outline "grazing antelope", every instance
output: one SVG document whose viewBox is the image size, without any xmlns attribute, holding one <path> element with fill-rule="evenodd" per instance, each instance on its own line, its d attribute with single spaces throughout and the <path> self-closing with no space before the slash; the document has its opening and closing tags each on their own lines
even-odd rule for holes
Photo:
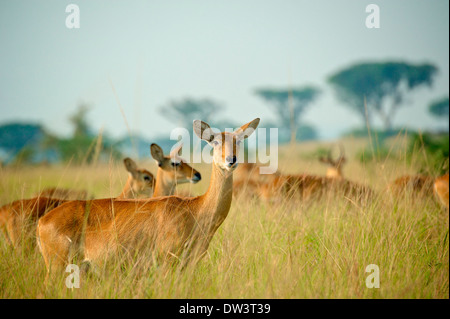
<svg viewBox="0 0 450 319">
<path fill-rule="evenodd" d="M 243 169 L 238 168 L 241 178 L 235 182 L 235 194 L 239 194 L 238 190 L 245 189 L 247 195 L 260 196 L 263 200 L 268 201 L 278 198 L 288 199 L 295 198 L 299 198 L 305 202 L 314 198 L 319 198 L 328 194 L 339 194 L 357 201 L 364 201 L 372 196 L 373 192 L 369 187 L 344 179 L 342 172 L 343 165 L 346 161 L 344 148 L 340 145 L 340 156 L 334 161 L 331 156 L 331 151 L 328 152 L 328 156 L 319 158 L 319 161 L 329 165 L 326 176 L 321 176 L 306 174 L 286 175 L 278 173 L 267 175 L 260 175 L 257 165 L 248 163 Z"/>
<path fill-rule="evenodd" d="M 340 144 L 340 156 L 335 160 L 332 159 L 331 150 L 328 152 L 327 157 L 320 157 L 319 161 L 328 165 L 326 176 L 320 176 L 307 174 L 285 175 L 277 173 L 272 175 L 267 176 L 265 181 L 258 183 L 250 183 L 250 185 L 259 188 L 259 195 L 265 200 L 270 200 L 281 196 L 283 198 L 296 198 L 300 197 L 302 201 L 307 201 L 316 198 L 316 199 L 328 194 L 338 195 L 342 195 L 356 201 L 363 201 L 373 196 L 373 192 L 369 187 L 347 180 L 343 176 L 342 169 L 346 161 L 344 148 Z"/>
<path fill-rule="evenodd" d="M 259 197 L 259 189 L 261 185 L 266 179 L 266 175 L 261 175 L 259 170 L 260 166 L 255 163 L 241 163 L 236 170 L 233 185 L 233 193 L 235 197 L 241 194 L 244 196 Z"/>
<path fill-rule="evenodd" d="M 338 178 L 342 179 L 343 177 L 342 170 L 343 166 L 346 162 L 345 152 L 343 147 L 340 143 L 340 153 L 339 157 L 335 160 L 332 159 L 331 152 L 331 148 L 328 152 L 327 157 L 320 157 L 319 160 L 321 162 L 328 165 L 329 167 L 327 168 L 326 177 L 333 178 Z"/>
<path fill-rule="evenodd" d="M 67 199 L 62 199 L 54 197 L 43 197 L 40 196 L 29 199 L 17 200 L 0 208 L 0 229 L 13 245 L 17 245 L 22 237 L 27 236 L 32 233 L 38 219 L 51 210 L 68 201 Z M 150 197 L 153 191 L 154 179 L 151 173 L 144 169 L 139 169 L 134 161 L 129 158 L 125 158 L 124 164 L 129 174 L 129 176 L 123 190 L 117 198 L 135 198 L 139 196 L 143 196 Z"/>
<path fill-rule="evenodd" d="M 40 197 L 36 197 L 29 199 L 18 200 L 0 207 L 0 231 L 2 232 L 9 243 L 15 246 L 19 244 L 22 238 L 29 238 L 32 234 L 32 226 L 36 223 L 39 218 L 52 209 L 66 202 L 66 200 L 56 198 Z"/>
<path fill-rule="evenodd" d="M 236 175 L 235 181 L 240 180 L 259 180 L 261 176 L 259 171 L 260 167 L 258 164 L 254 163 L 240 163 L 235 173 Z"/>
<path fill-rule="evenodd" d="M 373 192 L 371 188 L 357 183 L 340 178 L 320 176 L 306 174 L 288 175 L 276 174 L 271 176 L 271 180 L 260 185 L 260 196 L 267 201 L 278 198 L 288 199 L 299 198 L 304 202 L 314 199 L 319 199 L 327 195 L 340 195 L 350 199 L 354 202 L 364 202 L 368 199 L 372 198 Z"/>
<path fill-rule="evenodd" d="M 87 191 L 83 190 L 77 190 L 58 188 L 52 187 L 54 188 L 47 188 L 43 190 L 35 195 L 36 197 L 40 197 L 55 198 L 65 200 L 87 199 L 88 195 Z"/>
<path fill-rule="evenodd" d="M 443 205 L 444 205 L 447 210 L 449 210 L 449 173 L 446 174 L 435 179 L 434 186 L 434 190 Z"/>
<path fill-rule="evenodd" d="M 328 180 L 324 177 L 304 174 L 294 175 L 285 175 L 279 174 L 271 177 L 271 180 L 260 185 L 260 196 L 267 201 L 276 198 L 284 198 L 282 199 L 300 197 L 301 200 L 309 200 L 314 195 L 318 195 L 320 191 L 326 187 Z"/>
<path fill-rule="evenodd" d="M 73 253 L 94 264 L 101 264 L 112 257 L 124 254 L 133 256 L 138 252 L 149 251 L 158 260 L 169 261 L 180 260 L 183 267 L 189 262 L 199 260 L 206 252 L 213 236 L 227 216 L 232 202 L 233 172 L 237 165 L 238 145 L 256 129 L 260 120 L 257 118 L 232 132 L 216 133 L 204 122 L 198 120 L 194 121 L 194 133 L 213 147 L 213 159 L 210 185 L 205 194 L 195 197 L 164 196 L 143 200 L 124 200 L 104 199 L 88 201 L 74 201 L 63 204 L 50 212 L 39 220 L 37 230 L 38 242 L 48 270 L 59 269 L 72 260 Z"/>
<path fill-rule="evenodd" d="M 415 195 L 413 196 L 428 197 L 433 196 L 433 188 L 434 180 L 432 177 L 423 175 L 404 175 L 396 179 L 388 185 L 388 190 L 396 197 L 400 197 L 408 193 Z"/>
<path fill-rule="evenodd" d="M 201 174 L 189 165 L 179 156 L 182 148 L 181 144 L 168 155 L 170 156 L 165 156 L 161 147 L 154 143 L 152 143 L 150 148 L 152 156 L 158 164 L 158 168 L 156 178 L 156 183 L 153 197 L 174 195 L 177 185 L 189 182 L 195 184 L 201 180 Z"/>
</svg>

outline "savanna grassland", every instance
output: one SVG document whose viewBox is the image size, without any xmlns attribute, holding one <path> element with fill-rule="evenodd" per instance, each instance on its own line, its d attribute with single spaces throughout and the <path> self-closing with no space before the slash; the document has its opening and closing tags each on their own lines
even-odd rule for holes
<svg viewBox="0 0 450 319">
<path fill-rule="evenodd" d="M 329 198 L 316 202 L 304 203 L 295 199 L 287 200 L 281 199 L 268 203 L 249 197 L 244 192 L 234 197 L 229 214 L 212 241 L 207 254 L 196 267 L 190 267 L 183 271 L 155 266 L 142 256 L 137 256 L 135 262 L 125 265 L 109 265 L 104 273 L 82 275 L 80 289 L 68 289 L 65 285 L 66 272 L 48 285 L 43 285 L 47 270 L 38 249 L 31 245 L 24 245 L 15 250 L 8 246 L 4 238 L 0 238 L 0 298 L 449 298 L 449 215 L 433 197 L 420 198 L 409 192 L 395 200 L 386 190 L 387 184 L 400 175 L 417 173 L 419 164 L 427 161 L 420 149 L 407 161 L 405 142 L 399 137 L 391 142 L 392 153 L 387 160 L 360 162 L 355 155 L 368 143 L 364 140 L 345 139 L 344 143 L 348 162 L 344 168 L 345 178 L 372 187 L 376 194 L 370 202 L 362 204 L 343 198 Z M 50 186 L 84 189 L 97 198 L 117 196 L 128 175 L 120 162 L 112 164 L 96 164 L 81 166 L 65 165 L 50 167 L 8 167 L 0 169 L 0 205 L 16 199 L 30 197 L 40 189 Z M 330 144 L 306 143 L 294 147 L 286 146 L 280 148 L 279 170 L 284 173 L 298 173 L 325 174 L 326 167 L 314 157 L 315 150 Z M 203 175 L 202 181 L 195 185 L 185 185 L 180 188 L 198 195 L 208 188 L 210 167 L 205 164 L 193 164 Z M 366 287 L 366 265 L 377 264 L 380 270 L 380 288 L 370 289 Z M 139 164 L 156 174 L 156 167 L 150 156 Z M 429 174 L 435 176 L 437 172 L 430 170 Z"/>
</svg>

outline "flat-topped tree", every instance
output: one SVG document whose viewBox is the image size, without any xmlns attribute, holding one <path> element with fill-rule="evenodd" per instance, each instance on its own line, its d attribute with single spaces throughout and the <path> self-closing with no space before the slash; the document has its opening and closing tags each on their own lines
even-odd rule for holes
<svg viewBox="0 0 450 319">
<path fill-rule="evenodd" d="M 449 113 L 449 98 L 447 97 L 435 101 L 430 104 L 428 108 L 430 113 L 435 117 L 439 119 L 442 119 L 448 121 Z"/>
<path fill-rule="evenodd" d="M 301 117 L 308 106 L 316 100 L 320 93 L 320 90 L 311 86 L 303 87 L 295 89 L 275 89 L 267 88 L 257 89 L 255 93 L 269 103 L 277 114 L 280 126 L 280 128 L 289 126 L 291 134 L 291 143 L 295 143 L 297 130 L 300 126 L 301 121 Z"/>
<path fill-rule="evenodd" d="M 335 89 L 338 99 L 351 109 L 360 115 L 364 123 L 367 121 L 371 124 L 373 114 L 377 115 L 383 123 L 386 130 L 391 131 L 394 117 L 398 109 L 402 106 L 407 104 L 406 96 L 412 91 L 423 86 L 431 86 L 438 70 L 436 66 L 429 64 L 414 65 L 402 62 L 370 62 L 357 64 L 340 71 L 329 77 L 328 81 Z M 364 100 L 365 98 L 368 112 L 366 112 Z"/>
<path fill-rule="evenodd" d="M 211 120 L 215 115 L 223 109 L 222 105 L 215 101 L 207 98 L 201 99 L 185 98 L 178 101 L 171 101 L 167 104 L 159 108 L 159 112 L 171 122 L 175 121 L 179 125 L 182 127 L 189 128 L 189 130 L 192 130 L 192 123 L 194 119 L 201 118 L 207 121 Z"/>
</svg>

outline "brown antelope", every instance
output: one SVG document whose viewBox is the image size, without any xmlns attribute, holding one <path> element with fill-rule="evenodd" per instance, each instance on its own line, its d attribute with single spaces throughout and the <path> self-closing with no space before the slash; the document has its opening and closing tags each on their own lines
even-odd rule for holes
<svg viewBox="0 0 450 319">
<path fill-rule="evenodd" d="M 415 195 L 413 196 L 428 197 L 433 197 L 433 190 L 434 178 L 429 176 L 421 175 L 404 175 L 396 179 L 388 185 L 388 190 L 396 197 L 400 197 L 408 193 Z"/>
<path fill-rule="evenodd" d="M 235 173 L 236 175 L 235 181 L 240 180 L 259 180 L 261 176 L 259 171 L 260 165 L 259 165 L 255 163 L 240 163 Z"/>
<path fill-rule="evenodd" d="M 354 202 L 364 202 L 368 199 L 372 198 L 374 192 L 369 187 L 341 178 L 333 178 L 322 176 L 304 174 L 290 175 L 274 174 L 269 181 L 262 183 L 259 187 L 260 196 L 267 201 L 278 198 L 299 198 L 303 201 L 307 201 L 321 198 L 326 195 L 341 196 L 350 199 Z"/>
<path fill-rule="evenodd" d="M 266 179 L 266 175 L 261 175 L 259 170 L 260 166 L 255 163 L 242 163 L 237 167 L 233 184 L 233 193 L 235 197 L 241 194 L 244 196 L 252 196 L 257 197 L 259 194 L 259 188 Z"/>
<path fill-rule="evenodd" d="M 328 165 L 327 171 L 326 173 L 326 177 L 333 178 L 343 178 L 343 176 L 342 172 L 343 166 L 346 162 L 346 158 L 344 153 L 344 149 L 342 145 L 340 145 L 340 153 L 339 157 L 335 160 L 333 160 L 331 154 L 331 150 L 328 151 L 327 157 L 320 157 L 319 160 L 321 162 Z"/>
<path fill-rule="evenodd" d="M 156 183 L 153 197 L 174 195 L 177 185 L 189 182 L 195 184 L 201 180 L 201 174 L 185 162 L 179 155 L 182 149 L 182 145 L 173 150 L 168 156 L 165 156 L 161 147 L 153 143 L 150 148 L 152 156 L 158 164 L 158 168 L 156 178 Z"/>
<path fill-rule="evenodd" d="M 373 195 L 373 191 L 367 187 L 345 179 L 341 171 L 346 160 L 344 148 L 340 144 L 340 156 L 334 161 L 329 150 L 327 157 L 319 157 L 319 161 L 330 166 L 327 171 L 326 176 L 321 176 L 306 174 L 286 175 L 278 173 L 267 175 L 259 175 L 259 165 L 247 163 L 243 168 L 239 167 L 236 172 L 242 177 L 235 182 L 236 194 L 242 189 L 246 189 L 246 195 L 252 195 L 259 196 L 264 200 L 269 201 L 278 198 L 299 198 L 305 201 L 315 198 L 319 198 L 324 195 L 329 194 L 340 194 L 358 201 L 364 200 Z"/>
<path fill-rule="evenodd" d="M 38 242 L 48 270 L 62 267 L 72 259 L 72 252 L 93 264 L 101 264 L 112 257 L 124 254 L 134 256 L 136 252 L 148 251 L 158 260 L 174 261 L 180 259 L 183 267 L 190 261 L 198 261 L 206 252 L 213 236 L 227 216 L 232 202 L 233 172 L 237 165 L 238 145 L 256 129 L 260 119 L 254 119 L 233 132 L 215 133 L 208 124 L 198 120 L 194 121 L 194 133 L 213 147 L 213 159 L 210 185 L 205 194 L 195 197 L 164 196 L 143 200 L 122 200 L 106 199 L 87 201 L 73 201 L 62 205 L 53 210 L 39 220 L 37 230 Z"/>
<path fill-rule="evenodd" d="M 53 188 L 46 188 L 34 196 L 39 197 L 56 198 L 64 200 L 68 200 L 87 199 L 88 195 L 87 191 L 83 190 L 76 190 L 51 187 Z"/>
<path fill-rule="evenodd" d="M 13 245 L 17 245 L 22 237 L 27 236 L 32 233 L 38 219 L 54 208 L 69 201 L 66 199 L 62 199 L 54 197 L 43 197 L 39 196 L 29 199 L 17 200 L 0 208 L 0 228 L 8 239 Z M 123 163 L 130 174 L 124 188 L 117 198 L 134 198 L 140 196 L 150 197 L 153 191 L 154 179 L 151 173 L 144 169 L 139 169 L 133 160 L 126 158 Z"/>
<path fill-rule="evenodd" d="M 125 167 L 129 174 L 128 178 L 122 191 L 116 198 L 119 199 L 131 199 L 141 197 L 145 197 L 147 198 L 152 196 L 152 193 L 155 187 L 155 181 L 154 176 L 150 172 L 145 169 L 139 169 L 134 161 L 129 158 L 125 158 L 124 163 Z"/>
<path fill-rule="evenodd" d="M 272 176 L 270 181 L 260 184 L 260 196 L 267 201 L 276 198 L 294 198 L 299 197 L 303 200 L 309 200 L 314 195 L 318 195 L 320 191 L 326 187 L 328 181 L 327 178 L 313 175 L 302 174 L 296 175 L 286 175 L 278 174 Z"/>
<path fill-rule="evenodd" d="M 449 173 L 446 174 L 435 179 L 434 186 L 434 190 L 436 194 L 440 200 L 447 210 L 449 210 Z"/>
<path fill-rule="evenodd" d="M 264 181 L 254 182 L 252 181 L 246 186 L 250 188 L 259 188 L 259 195 L 265 200 L 270 200 L 282 196 L 282 198 L 300 198 L 305 201 L 315 198 L 319 198 L 327 194 L 339 194 L 357 201 L 365 200 L 373 195 L 373 191 L 369 187 L 347 180 L 343 176 L 342 169 L 346 161 L 344 148 L 340 144 L 340 155 L 336 160 L 332 160 L 331 149 L 328 153 L 327 157 L 320 157 L 319 161 L 328 165 L 326 176 L 320 176 L 307 174 L 285 175 L 278 173 L 266 176 Z"/>
</svg>

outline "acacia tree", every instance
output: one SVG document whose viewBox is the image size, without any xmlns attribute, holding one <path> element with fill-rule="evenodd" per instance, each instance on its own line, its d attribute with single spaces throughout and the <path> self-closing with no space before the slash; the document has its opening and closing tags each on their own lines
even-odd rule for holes
<svg viewBox="0 0 450 319">
<path fill-rule="evenodd" d="M 185 98 L 179 101 L 172 101 L 162 107 L 159 108 L 159 112 L 170 121 L 177 121 L 180 126 L 192 130 L 192 124 L 193 120 L 197 119 L 201 119 L 205 121 L 208 121 L 212 119 L 216 113 L 220 112 L 224 108 L 221 104 L 209 99 L 199 99 Z"/>
<path fill-rule="evenodd" d="M 386 130 L 391 130 L 394 117 L 398 109 L 404 105 L 408 93 L 422 86 L 431 86 L 438 68 L 430 64 L 414 65 L 402 62 L 387 62 L 385 63 L 363 63 L 355 65 L 338 72 L 330 77 L 328 81 L 335 89 L 338 99 L 353 110 L 358 113 L 365 122 L 366 114 L 370 125 L 372 114 L 377 115 L 383 123 Z M 364 99 L 366 99 L 367 111 L 366 113 Z"/>
<path fill-rule="evenodd" d="M 56 145 L 61 157 L 64 161 L 68 161 L 74 159 L 76 163 L 89 162 L 95 162 L 100 156 L 105 159 L 108 160 L 110 156 L 117 159 L 121 157 L 120 151 L 115 147 L 113 141 L 105 133 L 101 133 L 97 136 L 93 132 L 87 116 L 89 111 L 91 110 L 91 106 L 84 103 L 80 103 L 74 113 L 69 117 L 69 121 L 73 126 L 73 137 L 58 139 L 60 138 L 52 137 L 46 141 L 46 145 L 51 146 Z"/>
<path fill-rule="evenodd" d="M 437 100 L 433 102 L 429 105 L 429 112 L 435 117 L 441 119 L 446 119 L 448 122 L 449 112 L 449 98 L 447 97 L 439 100 Z"/>
<path fill-rule="evenodd" d="M 70 121 L 74 128 L 74 137 L 85 137 L 91 135 L 91 131 L 87 120 L 87 114 L 90 110 L 90 106 L 89 105 L 85 103 L 80 103 L 82 104 L 79 104 L 76 111 L 69 117 L 69 121 Z"/>
<path fill-rule="evenodd" d="M 289 128 L 291 133 L 291 143 L 295 143 L 297 131 L 301 128 L 301 117 L 308 106 L 316 100 L 320 93 L 320 90 L 311 86 L 303 87 L 295 89 L 284 89 L 280 90 L 267 88 L 257 89 L 255 93 L 270 104 L 277 115 L 281 128 Z"/>
</svg>

